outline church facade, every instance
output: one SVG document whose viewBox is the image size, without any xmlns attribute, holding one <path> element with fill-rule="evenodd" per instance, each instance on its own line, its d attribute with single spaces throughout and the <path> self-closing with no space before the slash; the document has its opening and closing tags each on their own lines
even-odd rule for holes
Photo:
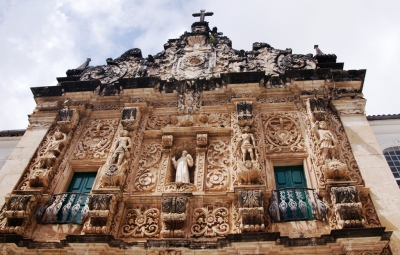
<svg viewBox="0 0 400 255">
<path fill-rule="evenodd" d="M 324 54 L 317 46 L 315 55 L 294 54 L 291 49 L 279 50 L 266 43 L 253 43 L 252 51 L 239 51 L 232 48 L 232 42 L 215 27 L 211 29 L 203 17 L 213 14 L 200 11 L 200 21 L 192 24 L 191 31 L 167 42 L 160 53 L 143 58 L 141 50 L 136 48 L 129 50 L 116 59 L 109 58 L 104 66 L 89 66 L 90 58 L 79 68 L 68 70 L 66 77 L 57 78 L 58 86 L 30 88 L 38 105 L 29 117 L 30 124 L 16 149 L 3 166 L 0 177 L 2 211 L 0 215 L 1 254 L 275 254 L 400 254 L 400 222 L 397 218 L 400 204 L 400 192 L 364 114 L 365 101 L 362 91 L 366 70 L 343 70 L 343 63 L 336 63 L 336 54 Z"/>
</svg>

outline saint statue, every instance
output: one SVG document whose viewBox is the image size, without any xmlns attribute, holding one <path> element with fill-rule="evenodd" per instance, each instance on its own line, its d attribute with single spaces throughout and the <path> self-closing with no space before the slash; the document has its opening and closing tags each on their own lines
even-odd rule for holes
<svg viewBox="0 0 400 255">
<path fill-rule="evenodd" d="M 175 182 L 190 183 L 189 170 L 188 168 L 193 166 L 193 159 L 191 155 L 190 155 L 186 150 L 182 151 L 182 155 L 177 161 L 174 156 L 172 159 L 172 162 L 176 170 L 176 173 Z"/>
<path fill-rule="evenodd" d="M 327 125 L 325 121 L 317 121 L 316 120 L 315 125 L 312 129 L 312 130 L 315 135 L 319 140 L 319 144 L 321 151 L 321 156 L 322 160 L 329 159 L 333 159 L 335 158 L 336 150 L 338 142 L 333 135 L 329 129 L 328 131 Z"/>
<path fill-rule="evenodd" d="M 132 146 L 131 138 L 129 137 L 129 133 L 127 130 L 123 130 L 121 135 L 118 140 L 117 148 L 116 148 L 112 157 L 112 160 L 113 164 L 117 163 L 117 166 L 120 166 L 122 164 L 122 160 L 126 157 L 127 158 L 131 157 L 130 156 L 129 150 Z"/>
<path fill-rule="evenodd" d="M 41 161 L 41 168 L 49 168 L 53 166 L 56 159 L 61 153 L 61 151 L 64 147 L 66 142 L 67 137 L 66 134 L 57 130 L 54 134 L 52 139 L 49 144 L 48 144 Z"/>
<path fill-rule="evenodd" d="M 242 161 L 243 163 L 246 162 L 246 157 L 247 153 L 249 153 L 251 161 L 254 161 L 255 159 L 255 155 L 253 149 L 254 151 L 255 145 L 255 141 L 254 137 L 252 133 L 248 133 L 250 132 L 250 126 L 246 126 L 243 128 L 243 132 L 239 139 L 240 148 L 242 153 Z"/>
</svg>

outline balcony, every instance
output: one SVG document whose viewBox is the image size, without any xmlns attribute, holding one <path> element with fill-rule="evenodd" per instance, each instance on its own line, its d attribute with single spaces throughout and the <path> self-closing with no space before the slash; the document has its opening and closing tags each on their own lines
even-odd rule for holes
<svg viewBox="0 0 400 255">
<path fill-rule="evenodd" d="M 269 212 L 271 216 L 275 222 L 295 221 L 304 220 L 322 220 L 326 218 L 327 207 L 319 198 L 316 193 L 315 189 L 304 188 L 298 187 L 300 188 L 284 188 L 277 190 L 272 190 L 272 200 L 271 204 L 269 208 Z"/>
<path fill-rule="evenodd" d="M 77 193 L 68 192 L 52 195 L 49 201 L 41 208 L 37 211 L 36 216 L 38 221 L 42 224 L 83 224 L 83 223 L 87 217 L 89 199 L 88 198 L 88 194 L 82 193 Z"/>
</svg>

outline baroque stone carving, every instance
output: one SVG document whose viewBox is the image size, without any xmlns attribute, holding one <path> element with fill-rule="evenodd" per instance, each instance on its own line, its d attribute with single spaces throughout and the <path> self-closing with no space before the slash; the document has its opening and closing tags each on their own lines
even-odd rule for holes
<svg viewBox="0 0 400 255">
<path fill-rule="evenodd" d="M 362 205 L 359 199 L 357 190 L 355 186 L 350 186 L 346 187 L 331 187 L 331 198 L 337 223 L 337 228 L 340 229 L 345 228 L 364 227 L 365 223 L 364 215 L 362 213 Z"/>
<path fill-rule="evenodd" d="M 140 207 L 135 207 L 129 206 L 125 213 L 120 236 L 123 237 L 137 237 L 141 238 L 146 237 L 157 237 L 160 231 L 159 224 L 160 210 L 156 208 L 149 208 L 149 209 L 144 206 Z"/>
<path fill-rule="evenodd" d="M 196 85 L 195 86 L 194 81 L 186 81 L 187 85 L 183 87 L 183 91 L 180 95 L 179 93 L 178 109 L 178 113 L 182 113 L 189 114 L 193 113 L 199 110 L 201 101 L 200 100 L 200 92 Z"/>
<path fill-rule="evenodd" d="M 300 125 L 296 113 L 271 113 L 262 117 L 263 121 L 263 126 L 265 141 L 265 153 L 290 152 L 305 151 L 304 140 L 301 134 Z"/>
<path fill-rule="evenodd" d="M 207 190 L 222 190 L 226 189 L 229 181 L 230 152 L 229 143 L 230 142 L 222 140 L 223 141 L 217 141 L 211 142 L 207 150 L 207 164 L 206 187 Z"/>
<path fill-rule="evenodd" d="M 200 147 L 206 147 L 208 143 L 208 135 L 206 134 L 197 134 L 197 146 Z"/>
<path fill-rule="evenodd" d="M 163 226 L 160 234 L 164 237 L 184 237 L 185 233 L 185 228 L 184 230 L 185 225 L 186 215 L 186 205 L 189 200 L 185 197 L 162 197 L 162 209 L 161 218 L 163 222 Z"/>
<path fill-rule="evenodd" d="M 109 156 L 107 163 L 103 165 L 103 174 L 101 180 L 101 187 L 111 187 L 122 186 L 125 180 L 126 173 L 128 166 L 128 161 L 130 158 L 130 151 L 132 146 L 132 142 L 129 136 L 129 132 L 126 130 L 122 130 L 120 135 L 116 143 L 115 148 L 111 156 Z"/>
<path fill-rule="evenodd" d="M 9 199 L 5 202 L 5 207 L 0 214 L 0 233 L 11 233 L 20 234 L 20 235 L 24 232 L 27 227 L 29 219 L 36 205 L 36 198 L 32 195 L 11 195 Z"/>
<path fill-rule="evenodd" d="M 241 158 L 243 163 L 247 160 L 256 161 L 256 155 L 257 155 L 254 151 L 256 144 L 255 146 L 255 141 L 254 137 L 252 133 L 250 133 L 250 126 L 246 126 L 242 129 L 242 133 L 238 139 L 238 144 L 240 148 L 241 152 Z"/>
<path fill-rule="evenodd" d="M 67 142 L 67 135 L 64 133 L 57 130 L 48 134 L 43 144 L 38 151 L 37 156 L 34 163 L 30 166 L 30 170 L 29 183 L 30 187 L 48 187 L 49 181 L 52 177 L 54 173 L 55 169 L 58 165 Z"/>
<path fill-rule="evenodd" d="M 202 207 L 198 207 L 193 210 L 191 232 L 194 237 L 209 237 L 224 236 L 229 233 L 229 212 L 228 205 L 206 205 Z"/>
<path fill-rule="evenodd" d="M 311 155 L 310 159 L 318 181 L 318 185 L 323 186 L 326 184 L 323 169 L 322 169 L 325 164 L 327 159 L 336 159 L 347 166 L 347 176 L 346 180 L 356 181 L 357 185 L 362 185 L 363 181 L 348 140 L 343 127 L 337 115 L 328 109 L 326 111 L 325 123 L 320 128 L 319 125 L 322 121 L 314 124 L 311 119 L 305 108 L 300 107 L 300 110 L 305 123 L 306 133 L 309 138 L 308 147 L 309 145 Z"/>
<path fill-rule="evenodd" d="M 200 126 L 225 127 L 230 127 L 230 118 L 229 114 L 224 113 L 220 114 L 221 113 L 217 113 L 203 114 L 205 113 L 198 115 L 193 115 L 171 116 L 149 116 L 147 123 L 146 130 L 159 130 L 165 127 L 179 127 Z"/>
<path fill-rule="evenodd" d="M 238 170 L 237 177 L 239 185 L 249 185 L 260 184 L 261 182 L 260 178 L 261 176 L 259 163 L 256 161 L 246 160 L 244 163 L 240 162 L 238 164 Z"/>
<path fill-rule="evenodd" d="M 109 234 L 111 224 L 114 216 L 116 203 L 116 199 L 114 195 L 110 194 L 94 194 L 88 198 L 89 202 L 88 203 L 88 210 L 87 215 L 89 218 L 85 223 L 82 231 L 87 234 Z"/>
<path fill-rule="evenodd" d="M 162 152 L 162 145 L 155 143 L 151 143 L 146 145 L 140 157 L 138 171 L 136 175 L 135 182 L 135 188 L 140 191 L 150 191 L 154 190 L 156 183 L 158 172 L 160 165 L 161 156 Z"/>
<path fill-rule="evenodd" d="M 239 191 L 238 198 L 238 202 L 239 212 L 241 219 L 240 228 L 242 232 L 257 232 L 265 230 L 264 219 L 264 215 L 263 198 L 261 190 L 251 190 L 247 191 Z"/>
<path fill-rule="evenodd" d="M 112 143 L 112 139 L 114 135 L 117 130 L 118 123 L 119 121 L 115 119 L 95 119 L 88 122 L 86 126 L 85 131 L 74 152 L 74 158 L 79 159 L 99 159 L 106 158 L 108 154 L 110 147 Z"/>
<path fill-rule="evenodd" d="M 348 179 L 347 172 L 347 165 L 341 162 L 336 159 L 327 159 L 322 167 L 322 168 L 324 175 L 325 183 L 329 180 L 338 181 L 345 181 Z"/>
<path fill-rule="evenodd" d="M 163 135 L 162 138 L 162 144 L 163 148 L 168 149 L 172 147 L 173 143 L 173 136 L 171 135 Z"/>
</svg>

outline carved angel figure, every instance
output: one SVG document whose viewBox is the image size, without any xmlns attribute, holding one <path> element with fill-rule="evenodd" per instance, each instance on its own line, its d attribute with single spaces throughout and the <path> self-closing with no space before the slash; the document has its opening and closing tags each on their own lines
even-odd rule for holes
<svg viewBox="0 0 400 255">
<path fill-rule="evenodd" d="M 313 126 L 312 130 L 316 136 L 319 140 L 319 144 L 321 151 L 321 156 L 322 160 L 329 159 L 334 159 L 336 154 L 336 150 L 338 142 L 330 130 L 327 129 L 327 125 L 325 121 L 316 121 L 314 126 Z"/>
<path fill-rule="evenodd" d="M 66 134 L 59 131 L 55 131 L 53 138 L 49 143 L 45 151 L 41 160 L 40 167 L 45 169 L 49 168 L 53 166 L 56 159 L 60 154 L 62 149 L 64 148 L 66 141 Z"/>
<path fill-rule="evenodd" d="M 126 130 L 124 130 L 118 140 L 117 148 L 116 148 L 112 157 L 112 162 L 113 164 L 117 164 L 117 166 L 120 166 L 122 164 L 122 160 L 126 157 L 127 158 L 129 158 L 129 150 L 132 146 L 131 138 L 129 136 L 129 132 Z"/>
<path fill-rule="evenodd" d="M 185 150 L 183 152 L 182 150 L 182 155 L 177 161 L 174 156 L 172 159 L 172 162 L 176 170 L 176 173 L 175 182 L 190 183 L 189 173 L 189 169 L 188 168 L 193 166 L 193 159 L 191 155 Z"/>
<path fill-rule="evenodd" d="M 255 141 L 254 137 L 252 133 L 248 133 L 250 132 L 250 126 L 245 126 L 243 129 L 243 133 L 242 133 L 240 138 L 238 139 L 239 141 L 238 145 L 240 145 L 240 147 L 242 154 L 242 162 L 245 162 L 246 160 L 247 153 L 249 153 L 252 162 L 253 161 L 255 160 L 255 155 L 253 149 L 254 151 L 255 145 Z"/>
</svg>

